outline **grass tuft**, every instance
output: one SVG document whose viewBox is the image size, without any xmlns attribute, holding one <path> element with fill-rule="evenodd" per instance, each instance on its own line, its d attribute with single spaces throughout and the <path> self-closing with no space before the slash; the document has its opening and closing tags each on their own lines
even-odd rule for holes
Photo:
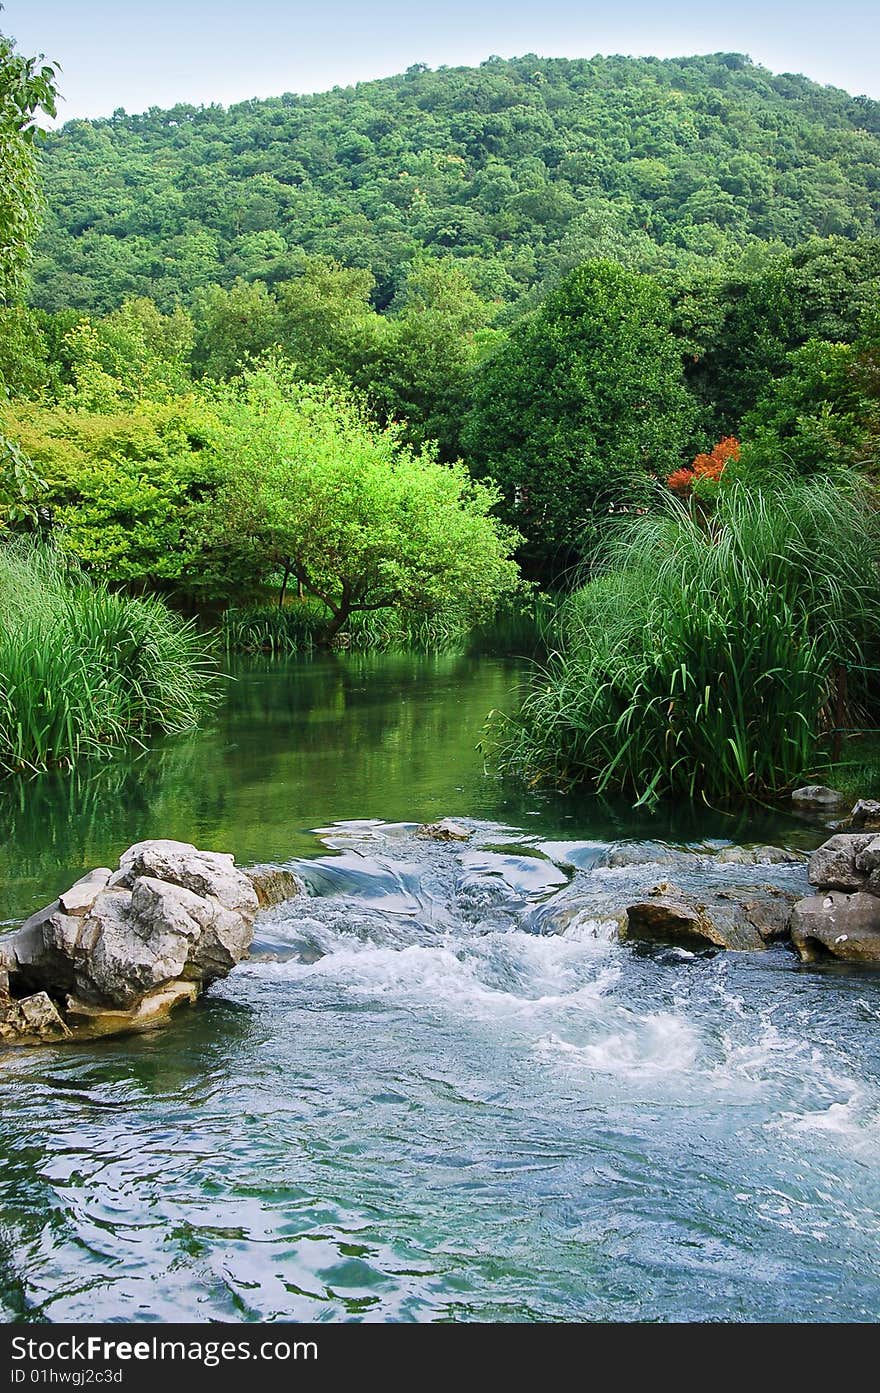
<svg viewBox="0 0 880 1393">
<path fill-rule="evenodd" d="M 111 753 L 153 731 L 178 732 L 193 726 L 213 697 L 214 660 L 196 626 L 172 613 L 158 597 L 137 599 L 117 594 L 91 579 L 57 551 L 26 538 L 5 538 L 0 545 L 0 774 L 41 770 L 51 766 L 71 766 L 85 756 Z"/>
</svg>

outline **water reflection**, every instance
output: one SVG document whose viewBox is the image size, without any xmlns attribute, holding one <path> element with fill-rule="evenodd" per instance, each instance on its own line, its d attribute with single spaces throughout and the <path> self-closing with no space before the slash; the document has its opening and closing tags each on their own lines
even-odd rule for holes
<svg viewBox="0 0 880 1393">
<path fill-rule="evenodd" d="M 236 666 L 221 709 L 209 726 L 189 737 L 162 741 L 141 756 L 0 784 L 0 922 L 23 918 L 93 865 L 113 864 L 127 844 L 148 837 L 173 837 L 232 852 L 243 862 L 289 857 L 316 849 L 309 829 L 345 818 L 423 821 L 463 813 L 519 822 L 528 817 L 549 836 L 609 839 L 634 835 L 700 841 L 707 837 L 771 839 L 781 831 L 792 841 L 792 820 L 748 811 L 736 819 L 704 809 L 676 808 L 635 815 L 627 805 L 588 798 L 578 800 L 506 787 L 486 774 L 476 746 L 489 710 L 514 706 L 513 690 L 525 677 L 524 665 L 516 660 L 467 656 L 363 655 L 354 654 L 276 664 L 254 661 Z"/>
</svg>

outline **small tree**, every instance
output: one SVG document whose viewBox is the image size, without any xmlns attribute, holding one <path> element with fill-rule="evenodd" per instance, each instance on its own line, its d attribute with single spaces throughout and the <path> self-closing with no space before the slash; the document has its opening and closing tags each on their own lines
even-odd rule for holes
<svg viewBox="0 0 880 1393">
<path fill-rule="evenodd" d="M 501 595 L 516 588 L 519 574 L 510 556 L 520 538 L 491 515 L 498 496 L 494 488 L 473 482 L 462 464 L 442 465 L 431 448 L 417 452 L 402 443 L 398 428 L 379 429 L 367 417 L 359 402 L 336 386 L 294 386 L 276 366 L 249 373 L 240 387 L 225 388 L 215 404 L 221 421 L 216 447 L 224 482 L 203 515 L 207 564 L 214 548 L 248 554 L 255 570 L 281 573 L 279 603 L 283 603 L 290 578 L 325 604 L 330 616 L 324 640 L 330 644 L 354 612 L 393 608 L 410 615 L 446 612 L 476 618 L 493 609 Z"/>
</svg>

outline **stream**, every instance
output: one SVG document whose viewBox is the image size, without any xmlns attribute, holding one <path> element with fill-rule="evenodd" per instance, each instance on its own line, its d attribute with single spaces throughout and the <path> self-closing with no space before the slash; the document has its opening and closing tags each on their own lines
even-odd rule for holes
<svg viewBox="0 0 880 1393">
<path fill-rule="evenodd" d="M 487 711 L 507 705 L 523 665 L 491 657 L 346 656 L 237 667 L 224 706 L 200 733 L 74 776 L 51 775 L 0 791 L 0 919 L 11 927 L 93 865 L 112 864 L 130 842 L 159 835 L 294 868 L 309 892 L 259 916 L 253 956 L 162 1032 L 77 1046 L 5 1052 L 0 1063 L 0 1311 L 7 1320 L 877 1321 L 880 1306 L 880 973 L 801 963 L 782 945 L 761 953 L 725 953 L 619 941 L 601 914 L 553 920 L 554 898 L 594 882 L 610 844 L 635 840 L 711 854 L 729 843 L 760 841 L 811 849 L 824 829 L 772 811 L 733 819 L 707 809 L 667 809 L 653 816 L 615 803 L 510 789 L 486 774 L 476 746 Z M 414 836 L 418 824 L 449 815 L 471 823 L 471 839 L 451 845 Z"/>
</svg>

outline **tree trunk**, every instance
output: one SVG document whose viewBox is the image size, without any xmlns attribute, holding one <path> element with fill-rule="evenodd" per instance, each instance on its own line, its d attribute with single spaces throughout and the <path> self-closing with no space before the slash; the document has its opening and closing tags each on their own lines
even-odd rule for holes
<svg viewBox="0 0 880 1393">
<path fill-rule="evenodd" d="M 320 643 L 321 647 L 331 647 L 334 640 L 344 626 L 351 614 L 351 604 L 344 600 L 337 609 L 333 611 L 333 616 Z"/>
<path fill-rule="evenodd" d="M 283 577 L 279 595 L 278 604 L 279 609 L 283 608 L 288 583 L 291 572 L 290 565 L 285 565 Z"/>
</svg>

